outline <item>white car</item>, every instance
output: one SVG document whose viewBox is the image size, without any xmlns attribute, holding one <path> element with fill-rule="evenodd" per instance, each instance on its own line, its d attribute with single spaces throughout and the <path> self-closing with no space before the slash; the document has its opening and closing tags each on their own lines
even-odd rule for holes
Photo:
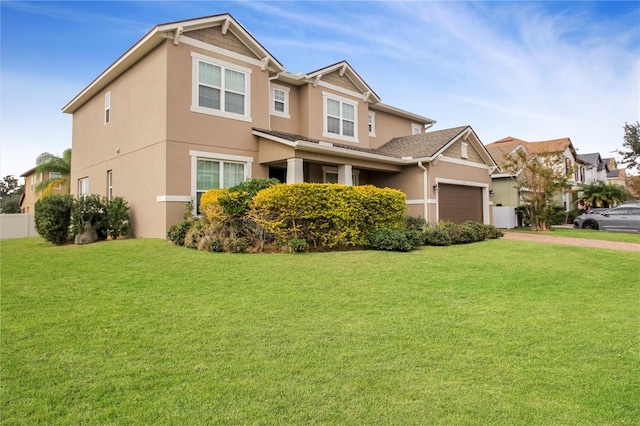
<svg viewBox="0 0 640 426">
<path fill-rule="evenodd" d="M 585 214 L 579 216 L 574 219 L 573 224 L 574 228 L 596 229 L 615 230 L 627 230 L 640 231 L 640 204 L 628 203 L 599 213 Z"/>
</svg>

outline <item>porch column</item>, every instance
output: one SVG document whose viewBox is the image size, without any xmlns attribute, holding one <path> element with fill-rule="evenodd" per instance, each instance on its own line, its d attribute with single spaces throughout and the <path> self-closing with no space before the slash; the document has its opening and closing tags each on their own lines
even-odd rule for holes
<svg viewBox="0 0 640 426">
<path fill-rule="evenodd" d="M 286 182 L 287 184 L 300 183 L 304 182 L 303 171 L 303 159 L 299 158 L 288 158 L 287 161 L 287 169 Z"/>
<path fill-rule="evenodd" d="M 338 168 L 338 183 L 344 185 L 353 186 L 353 182 L 352 167 L 351 165 L 339 165 Z"/>
</svg>

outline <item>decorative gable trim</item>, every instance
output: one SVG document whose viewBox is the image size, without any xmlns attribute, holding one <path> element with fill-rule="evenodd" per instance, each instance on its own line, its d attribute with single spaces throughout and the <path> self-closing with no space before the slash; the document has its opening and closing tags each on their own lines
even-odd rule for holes
<svg viewBox="0 0 640 426">
<path fill-rule="evenodd" d="M 345 60 L 340 62 L 312 72 L 303 76 L 306 81 L 318 85 L 324 83 L 332 86 L 323 86 L 331 88 L 339 87 L 343 90 L 347 90 L 350 94 L 356 91 L 362 96 L 362 100 L 366 98 L 369 102 L 376 103 L 380 102 L 381 100 L 372 89 L 355 71 Z M 344 84 L 336 83 L 336 78 L 342 79 L 347 78 L 349 83 Z M 331 77 L 332 73 L 337 73 L 337 77 Z M 323 81 L 326 77 L 329 81 Z"/>
</svg>

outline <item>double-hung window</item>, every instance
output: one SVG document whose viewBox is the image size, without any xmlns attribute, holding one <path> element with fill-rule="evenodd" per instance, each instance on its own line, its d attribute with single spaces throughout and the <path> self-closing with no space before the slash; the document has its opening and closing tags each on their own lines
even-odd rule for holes
<svg viewBox="0 0 640 426">
<path fill-rule="evenodd" d="M 368 126 L 369 136 L 371 136 L 375 137 L 375 113 L 373 112 L 369 112 L 368 115 Z"/>
<path fill-rule="evenodd" d="M 250 78 L 251 70 L 247 68 L 211 58 L 192 52 L 193 68 L 192 111 L 202 113 L 247 121 L 251 121 L 250 112 Z"/>
<path fill-rule="evenodd" d="M 196 212 L 199 213 L 200 209 L 200 202 L 202 195 L 210 189 L 223 188 L 228 188 L 240 184 L 251 177 L 251 166 L 253 159 L 248 157 L 209 153 L 192 151 L 190 154 L 192 158 L 192 172 L 193 194 L 195 201 Z"/>
<path fill-rule="evenodd" d="M 346 140 L 354 142 L 358 142 L 357 127 L 357 104 L 345 98 L 342 98 L 332 94 L 324 93 L 324 129 L 323 136 Z"/>
<path fill-rule="evenodd" d="M 270 111 L 271 115 L 280 116 L 286 118 L 290 118 L 289 111 L 289 95 L 290 89 L 287 87 L 276 85 L 271 85 L 271 104 Z"/>
</svg>

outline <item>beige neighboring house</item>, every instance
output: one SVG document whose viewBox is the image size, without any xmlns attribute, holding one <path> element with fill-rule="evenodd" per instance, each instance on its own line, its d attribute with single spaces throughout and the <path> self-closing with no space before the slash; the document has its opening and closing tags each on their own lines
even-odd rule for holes
<svg viewBox="0 0 640 426">
<path fill-rule="evenodd" d="M 506 156 L 513 155 L 519 148 L 530 154 L 541 155 L 551 155 L 560 154 L 565 158 L 564 166 L 566 173 L 571 175 L 569 181 L 572 187 L 572 191 L 562 191 L 556 200 L 557 205 L 564 206 L 565 210 L 569 211 L 573 208 L 572 204 L 576 195 L 572 192 L 576 188 L 578 183 L 582 183 L 579 171 L 579 160 L 570 138 L 564 138 L 542 141 L 530 142 L 509 136 L 485 146 L 487 150 L 500 166 L 504 165 Z M 516 207 L 522 204 L 522 194 L 513 186 L 512 176 L 500 169 L 493 174 L 494 205 Z"/>
<path fill-rule="evenodd" d="M 35 203 L 41 198 L 41 192 L 36 191 L 36 186 L 44 180 L 51 179 L 58 179 L 61 177 L 59 173 L 54 172 L 36 173 L 36 169 L 35 167 L 31 169 L 19 176 L 25 178 L 24 187 L 24 191 L 20 201 L 20 207 L 21 213 L 34 213 L 35 209 Z M 69 193 L 68 188 L 62 185 L 60 185 L 53 188 L 52 193 L 55 194 L 64 194 Z"/>
<path fill-rule="evenodd" d="M 626 186 L 626 177 L 627 177 L 625 168 L 618 168 L 617 161 L 613 158 L 606 158 L 602 160 L 607 164 L 608 171 L 607 172 L 606 179 L 607 183 L 612 184 L 618 184 L 616 185 Z"/>
<path fill-rule="evenodd" d="M 130 204 L 134 236 L 165 238 L 168 228 L 181 220 L 189 199 L 198 204 L 202 193 L 211 188 L 234 186 L 244 180 L 270 176 L 288 184 L 302 182 L 335 182 L 348 185 L 371 185 L 401 189 L 406 195 L 409 215 L 425 217 L 429 222 L 474 220 L 488 224 L 492 223 L 490 204 L 491 173 L 498 167 L 470 126 L 426 132 L 436 121 L 383 103 L 378 95 L 345 60 L 308 73 L 291 73 L 228 13 L 155 26 L 65 106 L 62 111 L 73 115 L 71 187 L 74 195 L 93 193 L 124 197 Z"/>
</svg>

